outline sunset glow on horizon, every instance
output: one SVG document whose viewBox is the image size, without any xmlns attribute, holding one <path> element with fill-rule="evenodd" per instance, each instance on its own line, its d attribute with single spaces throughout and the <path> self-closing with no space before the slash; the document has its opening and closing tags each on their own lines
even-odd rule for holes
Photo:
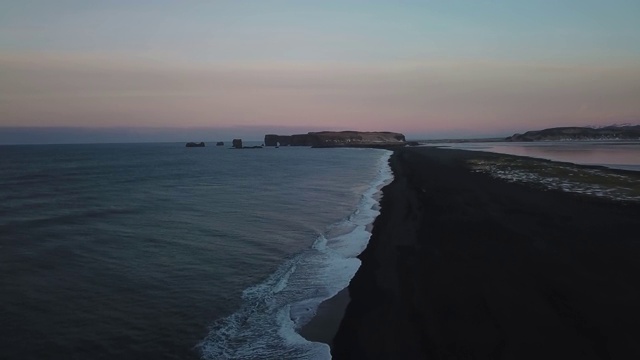
<svg viewBox="0 0 640 360">
<path fill-rule="evenodd" d="M 404 3 L 351 1 L 314 3 L 278 1 L 234 2 L 217 1 L 184 3 L 141 1 L 134 5 L 124 2 L 97 5 L 79 1 L 48 2 L 42 1 L 14 2 L 0 16 L 0 128 L 7 127 L 160 128 L 256 128 L 256 134 L 268 128 L 397 131 L 412 137 L 496 135 L 557 126 L 607 125 L 617 123 L 640 123 L 640 24 L 635 17 L 640 13 L 640 3 L 631 1 L 597 2 L 541 1 L 504 5 L 499 2 L 408 2 Z"/>
</svg>

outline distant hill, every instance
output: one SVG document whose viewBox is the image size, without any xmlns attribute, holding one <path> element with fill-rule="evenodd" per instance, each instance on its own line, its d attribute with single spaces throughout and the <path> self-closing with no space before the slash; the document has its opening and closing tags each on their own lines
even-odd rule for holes
<svg viewBox="0 0 640 360">
<path fill-rule="evenodd" d="M 298 146 L 325 147 L 378 147 L 403 146 L 407 144 L 404 135 L 400 133 L 388 132 L 377 132 L 343 131 L 338 132 L 330 131 L 323 131 L 321 132 L 310 132 L 307 134 L 285 135 L 267 134 L 264 140 L 265 146 Z"/>
<path fill-rule="evenodd" d="M 628 125 L 622 126 L 614 125 L 599 128 L 583 127 L 560 127 L 534 131 L 529 131 L 523 134 L 515 134 L 505 139 L 507 141 L 522 142 L 541 141 L 581 140 L 640 140 L 640 125 Z"/>
</svg>

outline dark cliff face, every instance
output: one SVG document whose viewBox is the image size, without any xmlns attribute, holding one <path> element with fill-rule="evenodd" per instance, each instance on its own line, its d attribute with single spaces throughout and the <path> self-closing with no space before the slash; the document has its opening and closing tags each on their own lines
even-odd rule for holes
<svg viewBox="0 0 640 360">
<path fill-rule="evenodd" d="M 264 142 L 265 146 L 312 146 L 312 141 L 309 134 L 283 135 L 269 134 L 265 135 Z"/>
<path fill-rule="evenodd" d="M 290 145 L 291 140 L 291 136 L 285 136 L 274 134 L 267 134 L 266 136 L 265 134 L 264 142 L 265 146 L 286 146 Z"/>
<path fill-rule="evenodd" d="M 232 143 L 232 147 L 238 149 L 242 149 L 243 147 L 242 140 L 240 139 L 233 139 Z"/>
<path fill-rule="evenodd" d="M 286 135 L 266 134 L 264 140 L 265 146 L 311 146 L 310 138 L 308 134 Z"/>
<path fill-rule="evenodd" d="M 313 144 L 313 140 L 310 134 L 297 134 L 295 135 L 291 135 L 290 138 L 290 145 L 293 146 L 312 146 Z"/>
<path fill-rule="evenodd" d="M 523 134 L 516 134 L 505 139 L 507 141 L 521 142 L 532 141 L 557 140 L 612 140 L 616 139 L 625 140 L 636 140 L 640 139 L 640 124 L 633 126 L 610 126 L 601 128 L 579 127 L 564 127 L 552 128 L 535 131 L 529 131 Z"/>
<path fill-rule="evenodd" d="M 264 138 L 265 147 L 266 146 L 277 146 L 278 144 L 278 135 L 274 134 L 266 134 Z"/>
<path fill-rule="evenodd" d="M 265 135 L 265 146 L 300 146 L 323 147 L 346 147 L 369 146 L 376 146 L 405 145 L 405 137 L 403 134 L 390 132 L 369 132 L 347 131 L 337 132 L 326 131 L 322 132 L 311 132 L 307 134 L 299 134 L 286 136 L 271 134 Z"/>
<path fill-rule="evenodd" d="M 346 146 L 357 146 L 364 145 L 387 144 L 405 142 L 404 134 L 388 132 L 366 132 L 344 131 L 342 132 L 322 132 L 310 133 L 311 138 L 313 143 L 312 146 L 319 147 Z"/>
<path fill-rule="evenodd" d="M 189 142 L 184 146 L 189 147 L 205 147 L 205 143 L 203 142 L 195 143 L 197 142 Z"/>
</svg>

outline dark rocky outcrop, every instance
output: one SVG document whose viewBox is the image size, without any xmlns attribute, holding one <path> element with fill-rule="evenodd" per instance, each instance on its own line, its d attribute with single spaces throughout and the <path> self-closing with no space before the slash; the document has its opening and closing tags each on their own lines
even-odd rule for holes
<svg viewBox="0 0 640 360">
<path fill-rule="evenodd" d="M 260 146 L 261 145 L 255 146 L 243 146 L 242 140 L 240 139 L 233 139 L 232 144 L 232 148 L 237 149 L 259 149 L 263 148 L 264 145 Z"/>
<path fill-rule="evenodd" d="M 282 136 L 274 134 L 267 134 L 266 136 L 265 134 L 264 142 L 266 146 L 285 146 L 289 145 L 290 140 L 290 136 Z"/>
<path fill-rule="evenodd" d="M 265 137 L 264 142 L 265 146 L 311 146 L 311 142 L 309 134 L 284 135 L 268 134 Z"/>
<path fill-rule="evenodd" d="M 407 145 L 404 134 L 389 132 L 370 132 L 348 131 L 337 132 L 327 131 L 321 132 L 310 132 L 307 134 L 298 134 L 287 136 L 271 134 L 265 135 L 265 146 L 297 146 L 326 147 L 378 147 L 401 146 Z"/>
<path fill-rule="evenodd" d="M 313 140 L 311 137 L 311 133 L 307 134 L 299 134 L 291 135 L 290 140 L 290 145 L 293 146 L 312 146 L 313 144 Z"/>
<path fill-rule="evenodd" d="M 205 147 L 205 143 L 203 142 L 197 142 L 199 143 L 193 142 L 189 142 L 184 146 L 189 147 Z"/>
<path fill-rule="evenodd" d="M 362 132 L 352 131 L 332 132 L 326 131 L 322 132 L 309 133 L 313 147 L 372 147 L 402 146 L 406 145 L 405 135 L 391 132 Z"/>
<path fill-rule="evenodd" d="M 224 146 L 224 142 L 220 141 L 216 143 L 216 146 Z"/>
<path fill-rule="evenodd" d="M 507 141 L 519 142 L 542 141 L 575 140 L 636 140 L 640 139 L 640 125 L 618 126 L 614 125 L 600 128 L 584 127 L 562 127 L 552 128 L 535 131 L 529 131 L 523 134 L 515 134 L 505 139 Z"/>
</svg>

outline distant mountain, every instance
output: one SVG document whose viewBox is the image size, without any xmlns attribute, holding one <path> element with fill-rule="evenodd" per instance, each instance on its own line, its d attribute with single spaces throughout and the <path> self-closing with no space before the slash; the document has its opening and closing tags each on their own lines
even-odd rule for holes
<svg viewBox="0 0 640 360">
<path fill-rule="evenodd" d="M 623 126 L 614 125 L 599 128 L 583 127 L 560 127 L 534 131 L 529 131 L 523 134 L 515 134 L 505 139 L 507 141 L 521 142 L 540 141 L 583 140 L 640 140 L 640 125 L 625 125 Z"/>
</svg>

